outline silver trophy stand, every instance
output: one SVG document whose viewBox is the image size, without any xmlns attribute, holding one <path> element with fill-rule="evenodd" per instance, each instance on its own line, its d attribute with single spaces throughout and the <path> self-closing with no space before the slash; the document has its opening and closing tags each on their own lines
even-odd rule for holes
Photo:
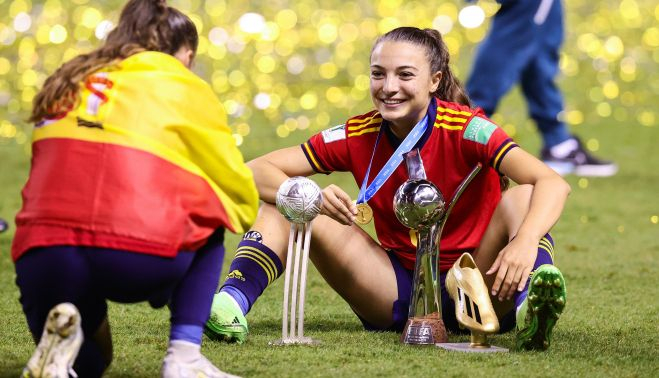
<svg viewBox="0 0 659 378">
<path fill-rule="evenodd" d="M 472 338 L 472 341 L 468 343 L 437 343 L 436 346 L 446 350 L 453 351 L 469 353 L 505 353 L 509 352 L 509 349 L 491 345 L 487 343 L 487 342 L 483 344 Z"/>
<path fill-rule="evenodd" d="M 320 213 L 322 202 L 322 192 L 316 183 L 305 177 L 292 177 L 281 184 L 276 196 L 276 207 L 285 218 L 291 223 L 288 246 L 285 273 L 282 324 L 282 338 L 268 343 L 272 345 L 307 345 L 318 344 L 319 341 L 304 336 L 304 313 L 306 284 L 311 236 L 312 224 L 313 219 Z M 291 273 L 293 277 L 291 289 Z"/>
</svg>

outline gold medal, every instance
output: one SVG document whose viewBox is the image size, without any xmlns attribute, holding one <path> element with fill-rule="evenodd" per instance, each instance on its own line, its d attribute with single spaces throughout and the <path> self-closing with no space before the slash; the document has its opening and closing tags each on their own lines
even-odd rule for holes
<svg viewBox="0 0 659 378">
<path fill-rule="evenodd" d="M 357 208 L 357 214 L 354 221 L 358 224 L 363 225 L 370 223 L 373 218 L 373 211 L 371 207 L 366 203 L 360 203 L 356 204 Z"/>
</svg>

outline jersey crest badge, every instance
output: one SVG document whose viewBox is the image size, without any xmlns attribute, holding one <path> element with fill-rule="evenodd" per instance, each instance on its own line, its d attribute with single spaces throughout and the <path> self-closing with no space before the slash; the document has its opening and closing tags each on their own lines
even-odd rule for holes
<svg viewBox="0 0 659 378">
<path fill-rule="evenodd" d="M 473 141 L 482 144 L 487 144 L 490 138 L 494 132 L 497 128 L 495 124 L 481 117 L 475 116 L 469 123 L 466 128 L 463 137 L 464 139 Z"/>
<path fill-rule="evenodd" d="M 330 143 L 336 141 L 345 139 L 345 124 L 341 124 L 322 131 L 322 138 L 325 143 Z"/>
</svg>

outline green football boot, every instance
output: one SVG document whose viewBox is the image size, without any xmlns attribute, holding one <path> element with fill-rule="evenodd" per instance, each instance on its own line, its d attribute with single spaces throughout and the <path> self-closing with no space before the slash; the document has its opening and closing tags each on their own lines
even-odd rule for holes
<svg viewBox="0 0 659 378">
<path fill-rule="evenodd" d="M 248 327 L 246 319 L 238 305 L 229 294 L 221 292 L 214 295 L 209 319 L 205 326 L 205 334 L 212 339 L 241 344 L 246 340 L 248 333 Z"/>
<path fill-rule="evenodd" d="M 516 350 L 544 350 L 549 349 L 552 331 L 566 304 L 566 290 L 565 281 L 559 269 L 552 265 L 546 264 L 539 267 L 532 276 L 528 290 L 528 294 L 517 314 Z"/>
</svg>

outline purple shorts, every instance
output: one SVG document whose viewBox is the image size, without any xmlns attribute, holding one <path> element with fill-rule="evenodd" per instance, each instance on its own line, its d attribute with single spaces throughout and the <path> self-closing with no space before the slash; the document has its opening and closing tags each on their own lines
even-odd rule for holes
<svg viewBox="0 0 659 378">
<path fill-rule="evenodd" d="M 408 318 L 409 306 L 412 290 L 413 276 L 414 272 L 403 267 L 399 260 L 393 252 L 387 251 L 395 273 L 398 286 L 398 298 L 393 304 L 392 314 L 393 316 L 393 323 L 390 327 L 383 328 L 375 326 L 369 323 L 364 319 L 358 316 L 366 330 L 373 331 L 389 331 L 402 332 L 406 323 Z M 469 330 L 460 329 L 459 325 L 455 316 L 455 304 L 447 292 L 445 285 L 446 272 L 440 274 L 440 283 L 442 310 L 442 316 L 446 329 L 450 332 L 468 334 Z M 515 324 L 515 312 L 513 309 L 500 320 L 500 334 L 512 330 Z"/>
<path fill-rule="evenodd" d="M 107 315 L 107 300 L 124 303 L 147 301 L 154 307 L 161 307 L 169 303 L 172 325 L 203 327 L 209 315 L 214 291 L 217 287 L 224 255 L 223 230 L 219 230 L 209 238 L 206 245 L 195 252 L 179 252 L 174 259 L 113 249 L 75 246 L 56 246 L 31 249 L 16 261 L 16 283 L 20 291 L 20 300 L 32 335 L 37 341 L 41 336 L 47 315 L 51 308 L 62 302 L 71 302 L 79 309 L 85 338 L 74 367 L 80 376 L 99 377 L 105 367 L 99 350 L 90 336 L 96 332 Z"/>
</svg>

